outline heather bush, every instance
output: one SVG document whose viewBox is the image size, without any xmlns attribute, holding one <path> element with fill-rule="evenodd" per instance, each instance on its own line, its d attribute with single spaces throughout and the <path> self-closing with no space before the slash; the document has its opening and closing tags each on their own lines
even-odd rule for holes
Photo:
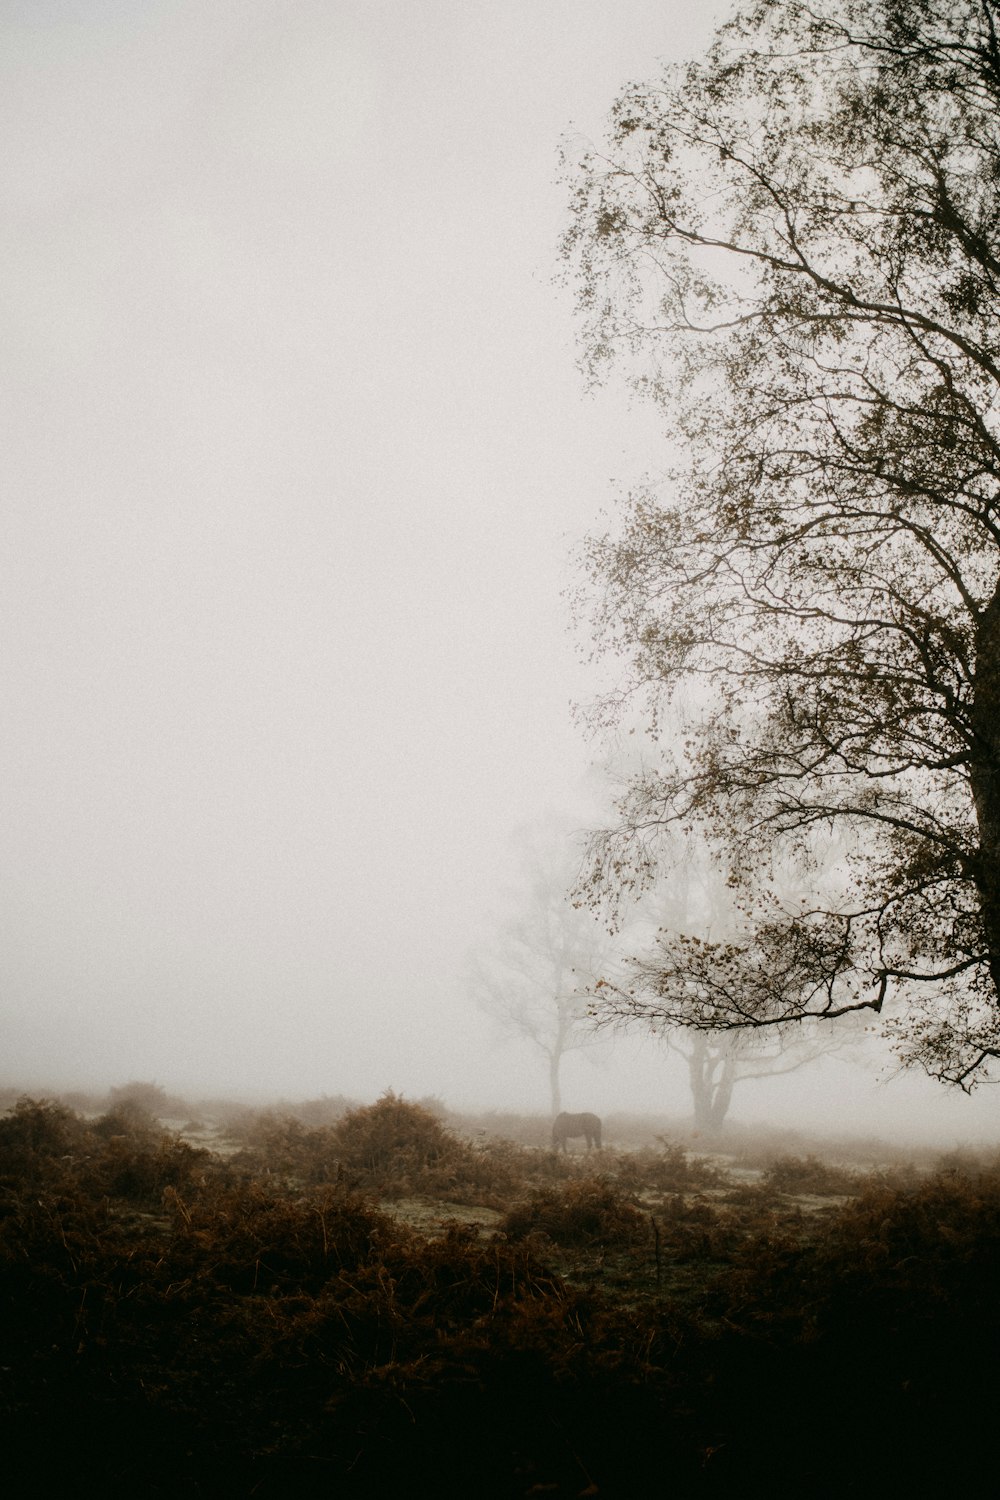
<svg viewBox="0 0 1000 1500">
<path fill-rule="evenodd" d="M 112 1112 L 123 1106 L 132 1106 L 148 1117 L 161 1117 L 176 1113 L 186 1113 L 187 1107 L 184 1102 L 171 1097 L 163 1087 L 153 1082 L 133 1080 L 123 1085 L 110 1088 L 108 1096 L 108 1107 Z"/>
<path fill-rule="evenodd" d="M 648 1221 L 633 1199 L 607 1178 L 584 1178 L 571 1181 L 557 1187 L 536 1190 L 523 1202 L 510 1209 L 500 1222 L 499 1229 L 512 1239 L 519 1240 L 541 1232 L 555 1243 L 564 1246 L 627 1244 L 647 1238 L 649 1231 Z"/>
<path fill-rule="evenodd" d="M 429 1168 L 438 1166 L 453 1152 L 457 1143 L 450 1139 L 438 1115 L 389 1091 L 374 1104 L 349 1111 L 335 1127 L 334 1137 L 341 1160 L 346 1169 L 370 1180 L 385 1181 L 395 1178 L 417 1175 Z"/>
<path fill-rule="evenodd" d="M 719 1169 L 711 1162 L 688 1153 L 684 1147 L 663 1137 L 657 1137 L 657 1148 L 645 1147 L 630 1152 L 617 1154 L 614 1159 L 615 1174 L 619 1183 L 633 1191 L 668 1193 L 691 1191 L 718 1184 L 720 1177 Z"/>
<path fill-rule="evenodd" d="M 0 1173 L 22 1172 L 49 1164 L 79 1149 L 85 1138 L 85 1129 L 76 1115 L 66 1107 L 48 1100 L 38 1100 L 22 1096 L 8 1114 L 0 1118 Z"/>
<path fill-rule="evenodd" d="M 78 1177 L 82 1189 L 135 1203 L 143 1202 L 158 1206 L 164 1189 L 181 1187 L 200 1177 L 212 1158 L 209 1152 L 164 1132 L 147 1138 L 115 1136 L 101 1143 L 101 1149 L 86 1158 L 80 1165 Z"/>
<path fill-rule="evenodd" d="M 785 1156 L 773 1160 L 764 1171 L 762 1182 L 765 1187 L 785 1195 L 806 1194 L 821 1196 L 847 1195 L 857 1191 L 858 1177 L 850 1171 L 824 1162 L 811 1154 L 807 1157 Z"/>
<path fill-rule="evenodd" d="M 341 1167 L 351 1180 L 391 1198 L 424 1193 L 457 1202 L 496 1203 L 512 1189 L 512 1177 L 504 1164 L 452 1135 L 437 1114 L 422 1104 L 411 1103 L 389 1091 L 374 1104 L 349 1111 L 332 1132 Z"/>
<path fill-rule="evenodd" d="M 374 1104 L 347 1110 L 335 1124 L 309 1130 L 297 1116 L 249 1115 L 237 1127 L 243 1147 L 229 1159 L 234 1168 L 263 1179 L 304 1188 L 337 1183 L 369 1191 L 387 1199 L 416 1196 L 495 1206 L 513 1193 L 515 1177 L 502 1152 L 497 1156 L 456 1138 L 431 1109 L 388 1092 Z"/>
<path fill-rule="evenodd" d="M 143 1105 L 132 1099 L 126 1098 L 113 1104 L 106 1112 L 91 1123 L 89 1128 L 96 1137 L 108 1140 L 117 1138 L 134 1142 L 149 1142 L 159 1137 L 163 1129 L 159 1122 Z"/>
<path fill-rule="evenodd" d="M 340 1172 L 340 1155 L 332 1125 L 308 1129 L 296 1116 L 264 1113 L 246 1118 L 239 1127 L 238 1134 L 243 1143 L 242 1149 L 231 1158 L 232 1164 L 256 1175 L 304 1185 L 316 1185 L 336 1181 Z"/>
</svg>

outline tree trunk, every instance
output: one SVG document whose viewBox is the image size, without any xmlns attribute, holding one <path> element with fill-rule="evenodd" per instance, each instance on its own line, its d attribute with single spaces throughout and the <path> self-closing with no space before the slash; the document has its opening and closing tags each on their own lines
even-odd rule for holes
<svg viewBox="0 0 1000 1500">
<path fill-rule="evenodd" d="M 708 1130 L 708 1134 L 716 1134 L 721 1130 L 730 1106 L 735 1080 L 735 1059 L 727 1055 L 723 1060 L 720 1075 L 716 1081 L 712 1097 Z"/>
<path fill-rule="evenodd" d="M 713 1047 L 706 1035 L 694 1036 L 691 1052 L 687 1054 L 689 1078 L 693 1102 L 694 1127 L 697 1132 L 713 1135 L 721 1130 L 730 1105 L 736 1077 L 735 1059 L 726 1043 Z"/>
<path fill-rule="evenodd" d="M 1000 1004 L 1000 592 L 1000 587 L 980 617 L 976 645 L 975 692 L 972 719 L 975 736 L 974 758 L 971 767 L 971 782 L 979 834 L 979 853 L 975 869 L 975 879 L 980 898 L 984 933 L 997 1000 Z"/>
<path fill-rule="evenodd" d="M 562 1112 L 560 1075 L 561 1049 L 555 1048 L 549 1054 L 549 1078 L 551 1111 L 553 1118 Z"/>
</svg>

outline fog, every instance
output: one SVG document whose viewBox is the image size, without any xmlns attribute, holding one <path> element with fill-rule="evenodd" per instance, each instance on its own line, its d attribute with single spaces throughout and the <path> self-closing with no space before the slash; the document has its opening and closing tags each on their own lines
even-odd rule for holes
<svg viewBox="0 0 1000 1500">
<path fill-rule="evenodd" d="M 385 1089 L 510 1109 L 547 1109 L 545 1066 L 524 1044 L 504 1039 L 467 994 L 467 955 L 488 938 L 514 867 L 515 830 L 584 808 L 590 747 L 571 722 L 570 705 L 594 686 L 568 627 L 569 550 L 626 482 L 657 462 L 658 425 L 612 391 L 588 396 L 576 366 L 570 299 L 552 284 L 567 193 L 557 182 L 560 137 L 596 137 L 619 86 L 705 44 L 718 9 L 652 0 L 512 0 L 501 6 L 445 0 L 251 0 L 123 6 L 110 0 L 12 0 L 2 8 L 4 489 L 3 614 L 2 1083 L 30 1088 L 101 1087 L 141 1077 L 185 1093 L 372 1098 Z M 968 1138 L 995 1135 L 1000 1106 L 989 1089 L 969 1101 L 916 1078 L 888 1084 L 833 1060 L 804 1077 L 744 1087 L 735 1116 Z M 653 1042 L 630 1038 L 566 1060 L 563 1089 L 570 1108 L 685 1111 L 684 1073 Z"/>
</svg>

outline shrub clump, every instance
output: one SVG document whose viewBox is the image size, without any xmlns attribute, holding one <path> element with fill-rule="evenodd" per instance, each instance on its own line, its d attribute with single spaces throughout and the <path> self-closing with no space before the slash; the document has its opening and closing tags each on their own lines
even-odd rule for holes
<svg viewBox="0 0 1000 1500">
<path fill-rule="evenodd" d="M 688 1192 L 717 1185 L 721 1179 L 718 1167 L 704 1158 L 690 1155 L 683 1146 L 661 1136 L 657 1137 L 658 1149 L 646 1147 L 617 1155 L 616 1172 L 619 1182 L 637 1191 L 668 1193 Z"/>
<path fill-rule="evenodd" d="M 848 1195 L 857 1191 L 857 1177 L 851 1171 L 824 1162 L 812 1155 L 802 1158 L 790 1155 L 774 1159 L 765 1171 L 761 1180 L 765 1188 L 784 1194 L 810 1194 L 818 1196 Z"/>
<path fill-rule="evenodd" d="M 280 1116 L 267 1112 L 248 1119 L 232 1130 L 243 1140 L 242 1149 L 231 1158 L 232 1164 L 253 1174 L 301 1185 L 315 1186 L 337 1181 L 341 1174 L 338 1149 L 332 1127 L 326 1126 L 309 1129 L 295 1116 Z"/>
<path fill-rule="evenodd" d="M 152 1082 L 133 1080 L 123 1085 L 110 1088 L 108 1096 L 108 1108 L 113 1111 L 123 1106 L 134 1108 L 150 1117 L 164 1117 L 176 1112 L 185 1113 L 184 1102 L 170 1097 L 162 1086 Z"/>
<path fill-rule="evenodd" d="M 28 1187 L 90 1199 L 105 1197 L 158 1205 L 164 1188 L 182 1186 L 201 1174 L 211 1154 L 167 1133 L 139 1107 L 125 1101 L 94 1122 L 86 1122 L 64 1106 L 47 1101 L 24 1098 L 0 1122 L 0 1182 L 16 1196 Z"/>
<path fill-rule="evenodd" d="M 103 1144 L 103 1149 L 82 1164 L 79 1173 L 80 1188 L 89 1193 L 101 1193 L 135 1203 L 158 1205 L 165 1189 L 183 1187 L 199 1179 L 210 1160 L 210 1153 L 165 1132 L 151 1138 L 134 1140 L 124 1137 L 113 1137 Z"/>
<path fill-rule="evenodd" d="M 8 1114 L 0 1119 L 0 1172 L 34 1175 L 80 1149 L 86 1134 L 84 1125 L 71 1110 L 51 1101 L 21 1097 Z"/>
<path fill-rule="evenodd" d="M 528 1199 L 512 1208 L 500 1222 L 499 1229 L 513 1239 L 523 1239 L 540 1232 L 560 1246 L 628 1244 L 645 1238 L 649 1232 L 646 1217 L 630 1197 L 612 1182 L 602 1178 L 576 1179 L 557 1187 L 536 1190 Z"/>
<path fill-rule="evenodd" d="M 389 1091 L 373 1105 L 351 1108 L 335 1124 L 309 1129 L 296 1116 L 259 1115 L 240 1123 L 236 1130 L 245 1144 L 230 1160 L 232 1166 L 253 1175 L 301 1189 L 333 1184 L 376 1193 L 381 1197 L 432 1196 L 456 1202 L 495 1207 L 512 1196 L 514 1175 L 509 1165 L 457 1138 L 427 1103 L 412 1103 Z"/>
<path fill-rule="evenodd" d="M 456 1143 L 449 1138 L 439 1118 L 420 1104 L 410 1103 L 389 1090 L 375 1104 L 350 1110 L 333 1130 L 333 1138 L 345 1169 L 372 1179 L 396 1178 L 420 1173 L 430 1167 L 439 1166 L 454 1150 Z"/>
<path fill-rule="evenodd" d="M 388 1090 L 375 1104 L 350 1110 L 330 1133 L 343 1171 L 352 1181 L 388 1196 L 402 1197 L 410 1193 L 430 1194 L 458 1201 L 496 1204 L 511 1191 L 512 1178 L 503 1165 L 480 1153 L 450 1133 L 437 1114 L 424 1104 L 412 1103 Z"/>
</svg>

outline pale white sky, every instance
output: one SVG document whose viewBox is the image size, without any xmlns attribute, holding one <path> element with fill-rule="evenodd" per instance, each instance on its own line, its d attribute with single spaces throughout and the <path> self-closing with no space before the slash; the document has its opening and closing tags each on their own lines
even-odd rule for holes
<svg viewBox="0 0 1000 1500">
<path fill-rule="evenodd" d="M 657 462 L 656 423 L 612 394 L 584 397 L 568 299 L 551 284 L 567 194 L 557 183 L 557 145 L 567 131 L 597 138 L 616 90 L 707 41 L 714 7 L 663 0 L 213 0 L 6 0 L 0 11 L 3 452 L 0 992 L 5 1032 L 0 1081 L 26 1084 L 154 1078 L 171 1088 L 374 1095 L 385 1088 L 545 1109 L 545 1071 L 517 1049 L 500 1048 L 462 990 L 465 957 L 507 878 L 513 829 L 575 801 L 590 753 L 567 712 L 589 683 L 566 627 L 567 552 L 623 482 Z M 604 1068 L 566 1079 L 584 1107 L 676 1107 L 678 1081 L 651 1048 L 622 1047 Z"/>
</svg>

